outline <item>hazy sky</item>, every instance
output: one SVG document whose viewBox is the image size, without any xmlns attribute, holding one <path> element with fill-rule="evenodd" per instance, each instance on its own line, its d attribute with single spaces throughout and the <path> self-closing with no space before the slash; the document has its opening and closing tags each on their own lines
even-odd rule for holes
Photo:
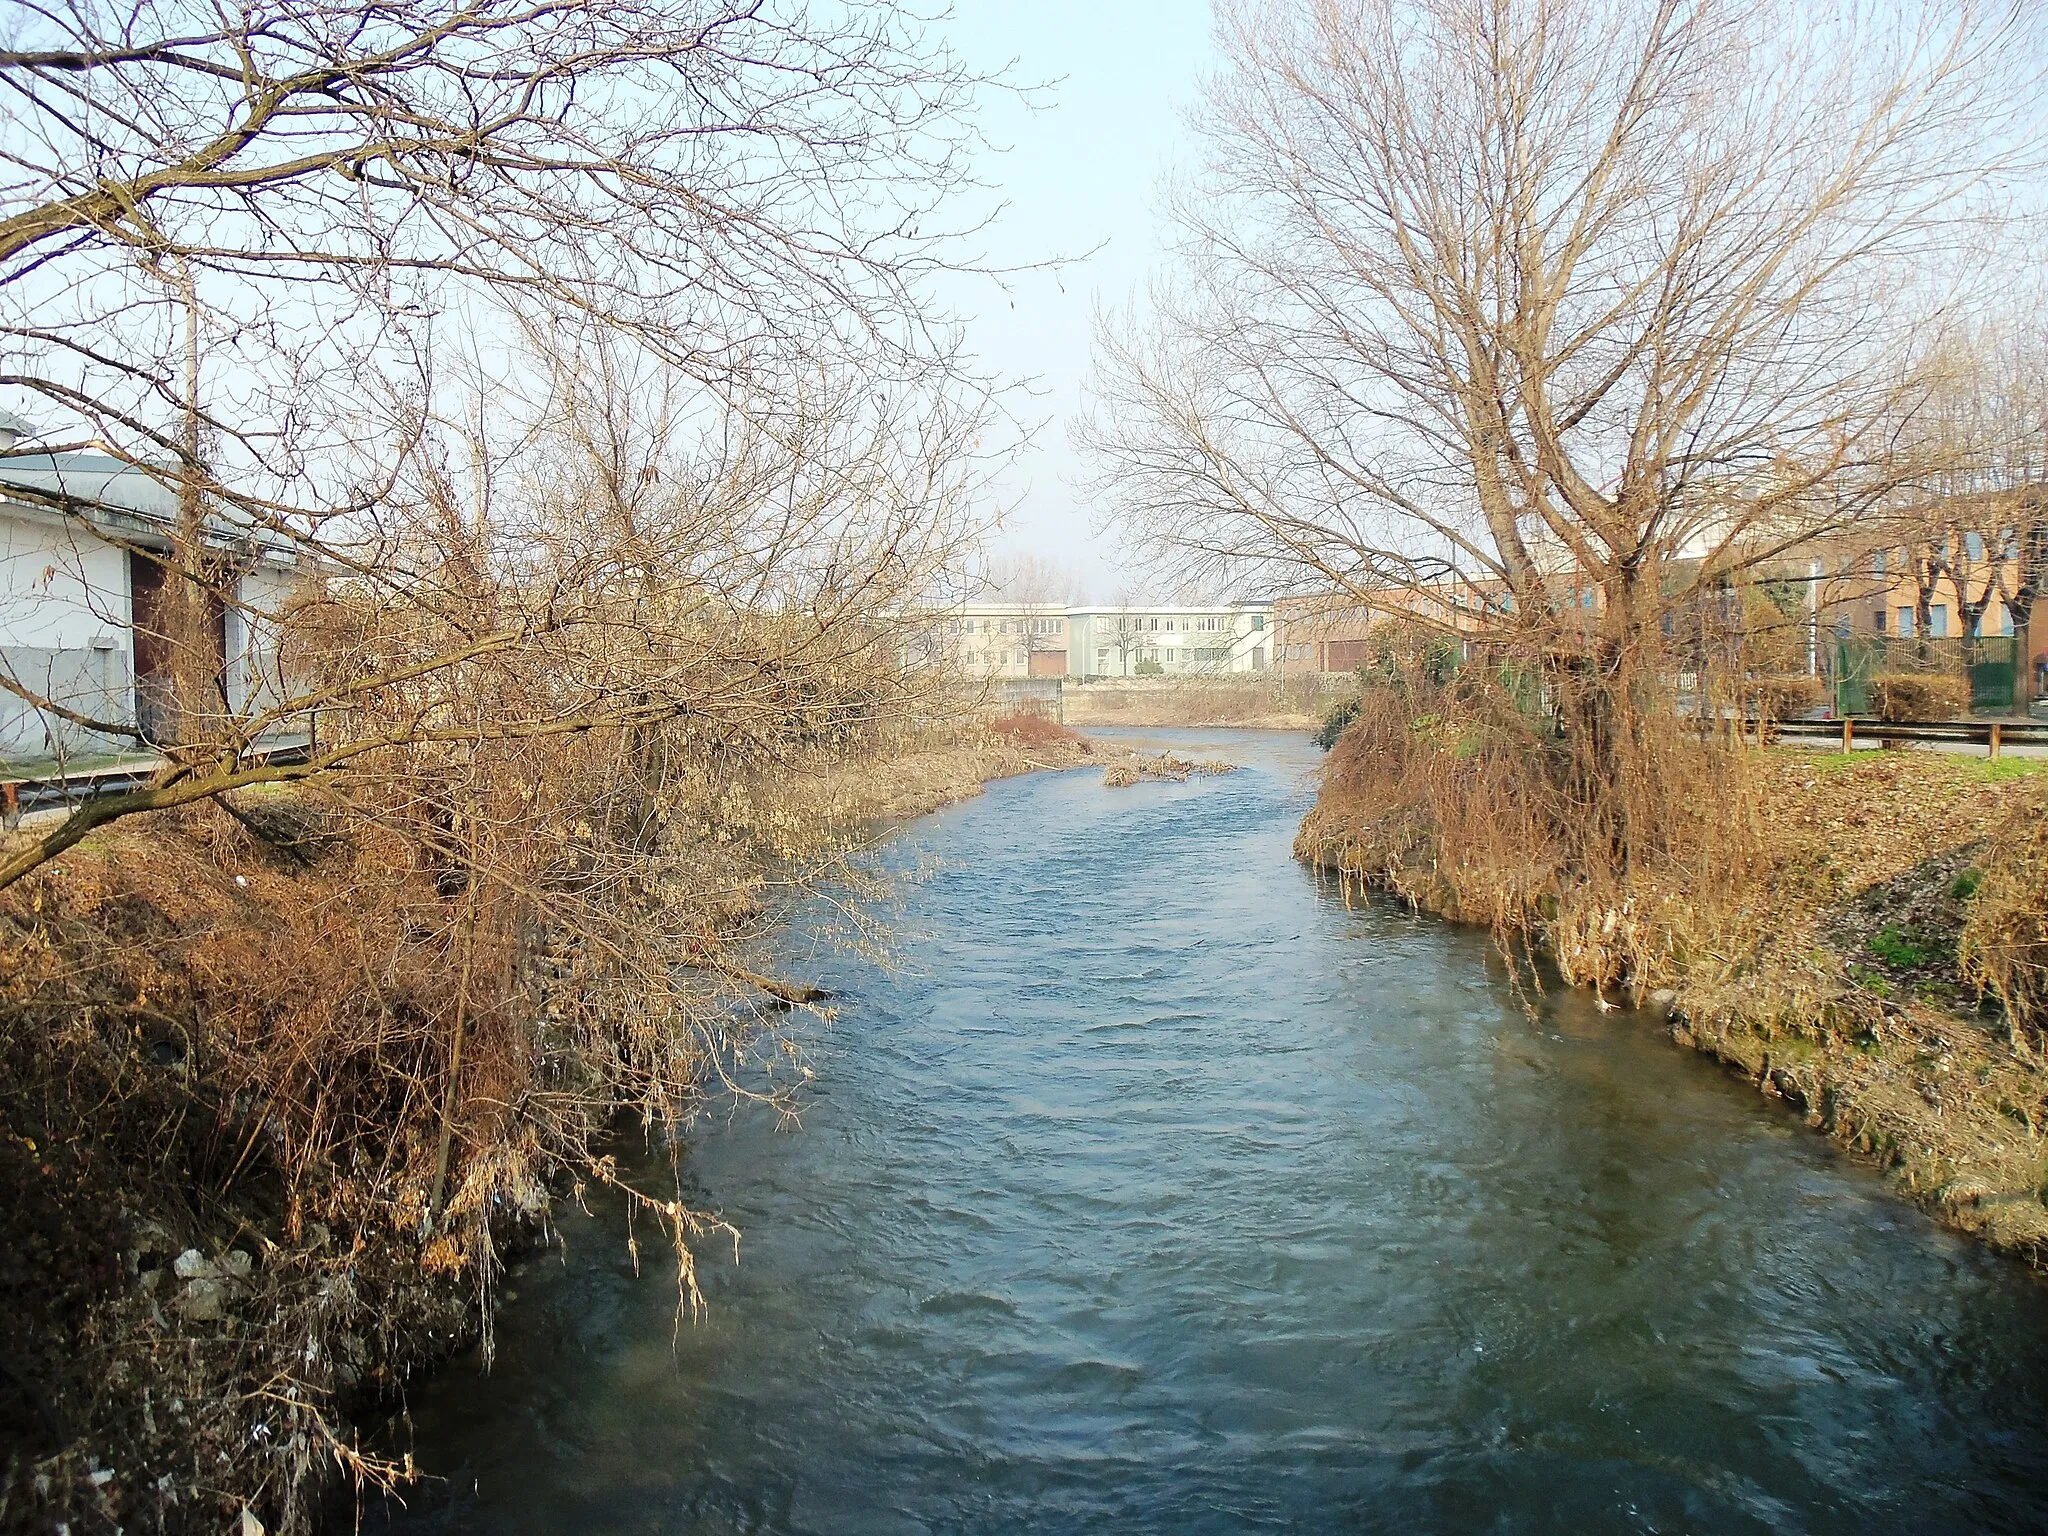
<svg viewBox="0 0 2048 1536">
<path fill-rule="evenodd" d="M 1113 595 L 1119 562 L 1113 540 L 1093 536 L 1094 515 L 1074 481 L 1078 465 L 1067 443 L 1066 424 L 1078 407 L 1088 366 L 1091 318 L 1098 303 L 1121 304 L 1141 288 L 1159 259 L 1161 236 L 1156 217 L 1161 176 L 1181 156 L 1182 117 L 1213 57 L 1209 0 L 957 0 L 950 36 L 971 65 L 989 71 L 1015 61 L 1013 79 L 1050 84 L 1035 96 L 1036 110 L 1003 93 L 988 93 L 980 117 L 988 137 L 1007 152 L 988 157 L 982 173 L 1008 207 L 980 242 L 993 266 L 1019 266 L 1058 256 L 1079 258 L 1057 272 L 1011 278 L 1007 295 L 991 283 L 973 283 L 952 300 L 970 320 L 969 339 L 985 366 L 1001 375 L 1035 379 L 1038 395 L 1022 408 L 1044 424 L 1002 483 L 1003 499 L 1018 506 L 1000 546 L 1050 557 L 1076 570 L 1098 600 Z"/>
</svg>

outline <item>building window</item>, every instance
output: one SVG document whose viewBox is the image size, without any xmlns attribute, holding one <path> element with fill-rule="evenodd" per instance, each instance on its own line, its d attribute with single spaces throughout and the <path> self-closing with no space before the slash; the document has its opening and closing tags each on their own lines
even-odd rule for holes
<svg viewBox="0 0 2048 1536">
<path fill-rule="evenodd" d="M 1874 613 L 1874 629 L 1876 633 L 1881 634 L 1887 633 L 1887 612 L 1881 608 Z"/>
<path fill-rule="evenodd" d="M 1887 567 L 1887 550 L 1879 549 L 1874 552 L 1873 559 L 1873 572 L 1875 576 L 1881 578 L 1886 575 Z"/>
<path fill-rule="evenodd" d="M 1928 632 L 1930 638 L 1945 638 L 1948 634 L 1948 608 L 1944 605 L 1932 605 L 1929 610 L 1929 621 Z"/>
<path fill-rule="evenodd" d="M 1914 610 L 1908 606 L 1896 609 L 1897 624 L 1896 631 L 1899 636 L 1912 637 L 1915 633 L 1915 623 Z"/>
<path fill-rule="evenodd" d="M 1253 614 L 1251 617 L 1251 627 L 1253 631 L 1262 631 L 1265 627 L 1265 620 L 1263 614 Z"/>
<path fill-rule="evenodd" d="M 1982 533 L 1970 532 L 1965 534 L 1964 545 L 1967 559 L 1973 562 L 1983 561 L 1985 548 Z"/>
</svg>

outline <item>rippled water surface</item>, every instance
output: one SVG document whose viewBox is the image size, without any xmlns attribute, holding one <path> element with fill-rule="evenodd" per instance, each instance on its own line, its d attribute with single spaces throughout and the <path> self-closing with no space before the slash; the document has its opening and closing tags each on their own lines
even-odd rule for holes
<svg viewBox="0 0 2048 1536">
<path fill-rule="evenodd" d="M 566 1224 L 567 1252 L 523 1267 L 489 1375 L 461 1362 L 412 1395 L 416 1454 L 449 1481 L 413 1496 L 410 1527 L 490 1532 L 1440 1530 L 1870 1531 L 2048 1528 L 2048 1295 L 2022 1272 L 1949 1239 L 1801 1126 L 1635 1019 L 1558 997 L 1533 1020 L 1519 1008 L 1480 938 L 1384 909 L 1351 910 L 1288 857 L 1316 753 L 1297 737 L 1175 735 L 1171 739 L 1248 765 L 1228 778 L 1109 791 L 1093 771 L 1010 781 L 907 832 L 893 856 L 937 865 L 906 897 L 893 972 L 844 956 L 819 962 L 843 1003 L 813 1043 L 821 1091 L 794 1133 L 750 1112 L 704 1127 L 687 1164 L 698 1195 L 743 1228 L 742 1263 L 705 1255 L 706 1320 L 675 1327 L 673 1281 L 657 1262 L 633 1276 L 614 1210 Z"/>
</svg>

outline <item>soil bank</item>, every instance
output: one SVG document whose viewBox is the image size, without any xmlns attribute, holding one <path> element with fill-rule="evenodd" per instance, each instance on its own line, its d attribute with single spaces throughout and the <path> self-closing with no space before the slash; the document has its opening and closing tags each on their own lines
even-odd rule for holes
<svg viewBox="0 0 2048 1536">
<path fill-rule="evenodd" d="M 220 808 L 203 807 L 111 826 L 0 898 L 0 1189 L 0 1474 L 0 1532 L 310 1530 L 338 1488 L 410 1473 L 357 1450 L 356 1417 L 490 1327 L 494 1266 L 452 1263 L 409 1212 L 351 1206 L 348 1189 L 376 1188 L 374 1163 L 431 1147 L 436 1107 L 411 1095 L 381 1108 L 387 1149 L 359 1144 L 350 1155 L 371 1168 L 282 1166 L 275 1151 L 278 1106 L 253 1098 L 231 1059 L 269 1003 L 294 919 L 320 911 L 329 933 L 349 930 L 351 889 L 322 861 L 285 857 Z M 859 823 L 881 826 L 975 794 L 991 779 L 1093 761 L 1090 744 L 1042 721 L 1011 721 L 952 743 L 845 766 L 822 798 Z M 501 1255 L 545 1231 L 553 1205 L 579 1191 L 558 1169 L 526 1181 L 527 1196 L 489 1219 Z M 516 1157 L 521 1143 L 517 1105 L 490 1156 Z M 273 1040 L 290 1022 L 258 1020 Z M 313 1062 L 308 1078 L 344 1077 Z"/>
<path fill-rule="evenodd" d="M 1959 972 L 1957 942 L 1990 839 L 2041 804 L 2045 764 L 1892 751 L 1844 756 L 1774 750 L 1762 765 L 1763 819 L 1782 839 L 1784 864 L 1751 923 L 1773 939 L 1751 963 L 1717 965 L 1702 956 L 1673 987 L 1634 1001 L 1677 1042 L 1709 1054 L 1803 1115 L 1810 1125 L 1884 1168 L 1895 1188 L 1948 1225 L 2041 1268 L 2048 1260 L 2048 1076 L 2041 1059 Z M 1296 846 L 1299 856 L 1455 920 L 1441 881 L 1397 881 L 1363 865 L 1348 835 L 1357 811 L 1323 800 L 1305 822 Z"/>
</svg>

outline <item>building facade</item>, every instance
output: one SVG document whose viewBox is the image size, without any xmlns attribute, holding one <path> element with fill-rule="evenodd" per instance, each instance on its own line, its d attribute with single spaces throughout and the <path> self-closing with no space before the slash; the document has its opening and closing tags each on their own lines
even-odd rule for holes
<svg viewBox="0 0 2048 1536">
<path fill-rule="evenodd" d="M 1067 609 L 1070 634 L 1067 661 L 1068 675 L 1080 679 L 1151 676 L 1198 676 L 1264 672 L 1273 664 L 1273 608 L 1265 602 L 1241 601 L 1221 605 L 1169 604 L 1125 604 Z"/>
<path fill-rule="evenodd" d="M 135 737 L 94 732 L 65 713 L 150 733 L 167 666 L 167 650 L 152 625 L 176 512 L 176 498 L 158 479 L 121 461 L 89 453 L 0 457 L 0 676 L 58 709 L 46 708 L 10 689 L 0 689 L 0 758 L 21 761 L 59 760 L 139 749 Z M 275 638 L 267 621 L 299 580 L 293 555 L 222 531 L 218 554 L 231 573 L 216 621 L 222 688 L 231 711 L 242 714 L 279 690 Z M 24 424 L 0 415 L 0 450 L 12 449 Z"/>
<path fill-rule="evenodd" d="M 994 680 L 1210 675 L 1264 671 L 1271 665 L 1272 607 L 1256 601 L 1221 605 L 1128 603 L 1106 606 L 977 603 L 958 606 L 933 617 L 923 629 L 915 654 L 946 661 L 972 678 Z"/>
<path fill-rule="evenodd" d="M 970 677 L 982 679 L 1057 678 L 1067 675 L 1070 626 L 1067 607 L 1060 604 L 967 604 L 951 610 L 937 620 L 933 649 Z"/>
</svg>

